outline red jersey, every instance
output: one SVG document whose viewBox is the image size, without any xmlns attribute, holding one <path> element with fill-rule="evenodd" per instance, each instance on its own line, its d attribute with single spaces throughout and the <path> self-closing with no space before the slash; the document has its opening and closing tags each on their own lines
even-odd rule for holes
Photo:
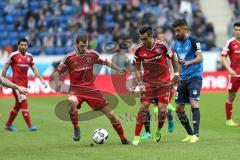
<svg viewBox="0 0 240 160">
<path fill-rule="evenodd" d="M 65 72 L 67 71 L 69 75 L 70 79 L 70 87 L 74 87 L 88 85 L 93 85 L 95 78 L 93 71 L 93 68 L 94 64 L 100 64 L 105 65 L 107 61 L 106 60 L 102 60 L 99 56 L 99 53 L 93 50 L 86 50 L 84 54 L 82 55 L 78 55 L 75 50 L 68 54 L 67 54 L 59 66 L 58 69 L 60 72 L 60 74 Z"/>
<path fill-rule="evenodd" d="M 28 86 L 28 70 L 30 66 L 34 65 L 33 58 L 31 54 L 27 52 L 26 51 L 25 55 L 22 54 L 18 51 L 14 51 L 16 52 L 11 53 L 9 59 L 7 63 L 9 63 L 12 69 L 13 73 L 12 82 L 18 85 L 26 87 Z"/>
<path fill-rule="evenodd" d="M 240 74 L 240 41 L 237 41 L 234 37 L 227 41 L 227 42 L 223 49 L 222 54 L 222 55 L 227 56 L 229 56 L 231 63 L 230 67 L 238 74 Z"/>
<path fill-rule="evenodd" d="M 135 59 L 136 63 L 142 63 L 144 72 L 143 75 L 143 81 L 146 83 L 160 84 L 165 82 L 169 83 L 170 81 L 170 76 L 169 69 L 167 61 L 167 58 L 171 59 L 173 57 L 173 53 L 171 49 L 165 41 L 160 41 L 162 40 L 155 39 L 154 45 L 153 46 L 150 50 L 144 47 L 142 43 L 141 43 L 136 47 L 135 52 Z"/>
</svg>

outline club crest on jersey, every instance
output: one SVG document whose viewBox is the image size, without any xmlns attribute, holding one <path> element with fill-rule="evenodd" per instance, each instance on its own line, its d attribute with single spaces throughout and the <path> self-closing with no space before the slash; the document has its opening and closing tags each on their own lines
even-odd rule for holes
<svg viewBox="0 0 240 160">
<path fill-rule="evenodd" d="M 27 58 L 28 63 L 32 62 L 31 61 L 31 59 L 29 58 Z"/>
<path fill-rule="evenodd" d="M 159 48 L 158 48 L 154 50 L 158 53 L 161 53 L 161 49 Z"/>
<path fill-rule="evenodd" d="M 18 59 L 18 62 L 21 62 L 21 59 Z"/>
<path fill-rule="evenodd" d="M 147 53 L 144 53 L 143 56 L 146 57 L 147 55 Z"/>
<path fill-rule="evenodd" d="M 86 59 L 87 63 L 91 63 L 91 57 L 87 57 Z"/>
<path fill-rule="evenodd" d="M 234 48 L 238 48 L 238 45 L 234 45 Z"/>
</svg>

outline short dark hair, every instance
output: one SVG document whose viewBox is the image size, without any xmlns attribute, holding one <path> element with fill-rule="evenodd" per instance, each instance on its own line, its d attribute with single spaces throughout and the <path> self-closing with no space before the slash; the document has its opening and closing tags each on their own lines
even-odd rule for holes
<svg viewBox="0 0 240 160">
<path fill-rule="evenodd" d="M 240 27 L 240 22 L 235 22 L 233 26 L 236 27 Z"/>
<path fill-rule="evenodd" d="M 18 41 L 18 45 L 22 42 L 26 42 L 28 45 L 28 40 L 25 38 L 20 38 Z"/>
<path fill-rule="evenodd" d="M 173 28 L 185 26 L 189 26 L 188 25 L 185 19 L 179 19 L 175 20 L 172 26 Z"/>
<path fill-rule="evenodd" d="M 77 43 L 79 43 L 81 41 L 85 43 L 88 41 L 88 35 L 86 34 L 82 34 L 84 35 L 77 35 L 75 41 Z"/>
<path fill-rule="evenodd" d="M 153 33 L 152 28 L 152 27 L 148 25 L 143 25 L 145 26 L 141 26 L 139 29 L 139 33 L 142 34 L 148 33 L 147 34 L 148 36 L 152 36 Z"/>
</svg>

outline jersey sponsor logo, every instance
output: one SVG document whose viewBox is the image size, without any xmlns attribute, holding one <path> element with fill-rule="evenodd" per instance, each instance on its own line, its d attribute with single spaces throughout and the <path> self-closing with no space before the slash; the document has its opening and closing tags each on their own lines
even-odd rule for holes
<svg viewBox="0 0 240 160">
<path fill-rule="evenodd" d="M 240 53 L 240 50 L 235 50 L 234 53 Z"/>
<path fill-rule="evenodd" d="M 147 53 L 144 53 L 143 56 L 146 57 L 147 55 Z"/>
<path fill-rule="evenodd" d="M 15 66 L 25 67 L 29 67 L 29 65 L 27 64 L 18 64 Z"/>
<path fill-rule="evenodd" d="M 157 56 L 156 56 L 152 58 L 148 59 L 144 59 L 144 62 L 148 62 L 156 60 L 161 58 L 163 56 L 161 55 Z"/>
<path fill-rule="evenodd" d="M 18 62 L 21 62 L 23 60 L 19 59 L 18 58 Z"/>
<path fill-rule="evenodd" d="M 79 71 L 92 69 L 92 67 L 90 66 L 83 66 L 85 67 L 78 68 L 73 71 Z"/>
</svg>

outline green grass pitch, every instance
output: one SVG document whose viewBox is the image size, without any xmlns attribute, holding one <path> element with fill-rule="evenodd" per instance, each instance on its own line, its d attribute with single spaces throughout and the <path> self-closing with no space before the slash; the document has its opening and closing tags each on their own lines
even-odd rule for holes
<svg viewBox="0 0 240 160">
<path fill-rule="evenodd" d="M 14 133 L 8 132 L 3 129 L 11 108 L 14 103 L 14 99 L 10 98 L 0 98 L 0 160 L 68 160 L 81 159 L 88 160 L 92 159 L 103 160 L 110 160 L 114 159 L 119 160 L 140 160 L 144 159 L 155 160 L 209 160 L 238 160 L 240 156 L 240 127 L 230 128 L 225 126 L 225 116 L 224 105 L 226 97 L 226 93 L 202 93 L 200 104 L 201 106 L 201 129 L 200 127 L 201 138 L 199 142 L 195 144 L 186 143 L 179 141 L 187 135 L 178 121 L 175 133 L 169 134 L 167 131 L 167 123 L 164 128 L 162 140 L 158 144 L 152 140 L 143 141 L 139 146 L 125 146 L 121 145 L 118 137 L 108 120 L 104 116 L 85 122 L 80 122 L 81 132 L 81 140 L 78 142 L 73 142 L 72 137 L 72 126 L 70 122 L 59 120 L 56 116 L 54 110 L 57 103 L 63 99 L 63 97 L 55 97 L 29 98 L 30 113 L 32 121 L 39 129 L 37 132 L 29 132 L 20 112 L 14 124 L 18 131 Z M 119 103 L 115 111 L 121 118 L 127 137 L 132 140 L 134 131 L 135 121 L 135 114 L 138 108 L 139 102 L 134 106 L 129 106 L 119 98 Z M 105 128 L 109 133 L 109 138 L 106 144 L 90 146 L 92 142 L 91 138 L 92 132 L 97 128 Z M 238 97 L 234 106 L 235 106 L 233 119 L 240 123 L 240 105 Z M 152 132 L 155 132 L 156 121 L 152 121 Z M 85 104 L 79 112 L 89 110 Z M 187 113 L 190 114 L 189 107 L 187 107 Z"/>
</svg>

